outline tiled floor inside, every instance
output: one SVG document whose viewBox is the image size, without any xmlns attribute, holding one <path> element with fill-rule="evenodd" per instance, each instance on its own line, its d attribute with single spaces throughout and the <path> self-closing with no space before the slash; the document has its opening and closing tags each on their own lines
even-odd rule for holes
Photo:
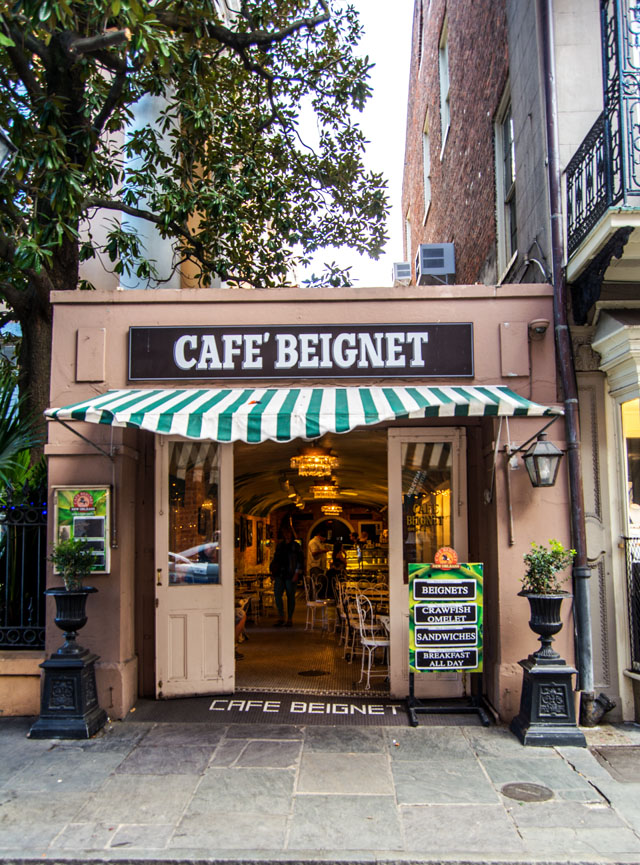
<svg viewBox="0 0 640 865">
<path fill-rule="evenodd" d="M 236 691 L 268 691 L 284 693 L 389 695 L 389 687 L 386 678 L 386 668 L 381 665 L 375 667 L 375 672 L 381 675 L 371 680 L 371 689 L 366 691 L 364 682 L 359 684 L 361 660 L 358 654 L 352 663 L 343 658 L 343 646 L 338 644 L 338 635 L 321 629 L 317 620 L 314 631 L 305 630 L 306 610 L 304 597 L 297 598 L 292 628 L 274 627 L 277 617 L 274 610 L 268 610 L 257 622 L 248 624 L 246 628 L 247 639 L 237 647 L 243 658 L 236 661 Z"/>
</svg>

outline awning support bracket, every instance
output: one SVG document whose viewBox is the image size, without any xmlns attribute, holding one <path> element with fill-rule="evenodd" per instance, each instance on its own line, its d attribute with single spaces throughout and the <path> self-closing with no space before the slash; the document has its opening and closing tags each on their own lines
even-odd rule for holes
<svg viewBox="0 0 640 865">
<path fill-rule="evenodd" d="M 109 453 L 94 442 L 76 430 L 66 422 L 56 417 L 51 420 L 53 420 L 60 424 L 68 430 L 88 444 L 107 458 L 113 463 L 114 461 L 113 453 Z"/>
</svg>

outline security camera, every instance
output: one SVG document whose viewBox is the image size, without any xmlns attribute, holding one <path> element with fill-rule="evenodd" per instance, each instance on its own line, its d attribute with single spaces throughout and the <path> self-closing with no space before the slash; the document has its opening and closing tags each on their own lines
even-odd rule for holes
<svg viewBox="0 0 640 865">
<path fill-rule="evenodd" d="M 543 338 L 549 326 L 550 322 L 545 319 L 536 319 L 528 322 L 528 333 L 531 340 L 538 340 Z"/>
</svg>

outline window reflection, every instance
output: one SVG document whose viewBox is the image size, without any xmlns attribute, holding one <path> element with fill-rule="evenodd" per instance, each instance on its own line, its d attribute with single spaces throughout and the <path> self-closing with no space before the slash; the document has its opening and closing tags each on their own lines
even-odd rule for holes
<svg viewBox="0 0 640 865">
<path fill-rule="evenodd" d="M 451 510 L 452 482 L 452 446 L 450 442 L 421 443 L 403 443 L 402 448 L 403 480 L 403 534 L 405 563 L 433 563 L 436 551 L 443 546 L 453 546 Z"/>
<path fill-rule="evenodd" d="M 217 444 L 210 442 L 174 442 L 169 442 L 169 585 L 194 585 L 220 582 L 219 559 L 218 492 L 219 470 Z"/>
<path fill-rule="evenodd" d="M 622 422 L 625 445 L 628 497 L 627 506 L 629 526 L 632 533 L 640 535 L 640 400 L 635 399 L 622 404 Z"/>
</svg>

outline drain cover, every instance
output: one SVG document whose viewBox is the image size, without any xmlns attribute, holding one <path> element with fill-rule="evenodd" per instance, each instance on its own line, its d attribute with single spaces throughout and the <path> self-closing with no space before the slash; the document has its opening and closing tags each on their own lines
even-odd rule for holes
<svg viewBox="0 0 640 865">
<path fill-rule="evenodd" d="M 320 670 L 315 670 L 307 670 L 298 672 L 298 676 L 311 677 L 317 677 L 329 675 L 328 671 Z"/>
<path fill-rule="evenodd" d="M 548 800 L 553 797 L 553 792 L 545 786 L 533 783 L 523 782 L 505 784 L 501 790 L 503 795 L 510 798 L 525 802 L 540 802 Z"/>
</svg>

